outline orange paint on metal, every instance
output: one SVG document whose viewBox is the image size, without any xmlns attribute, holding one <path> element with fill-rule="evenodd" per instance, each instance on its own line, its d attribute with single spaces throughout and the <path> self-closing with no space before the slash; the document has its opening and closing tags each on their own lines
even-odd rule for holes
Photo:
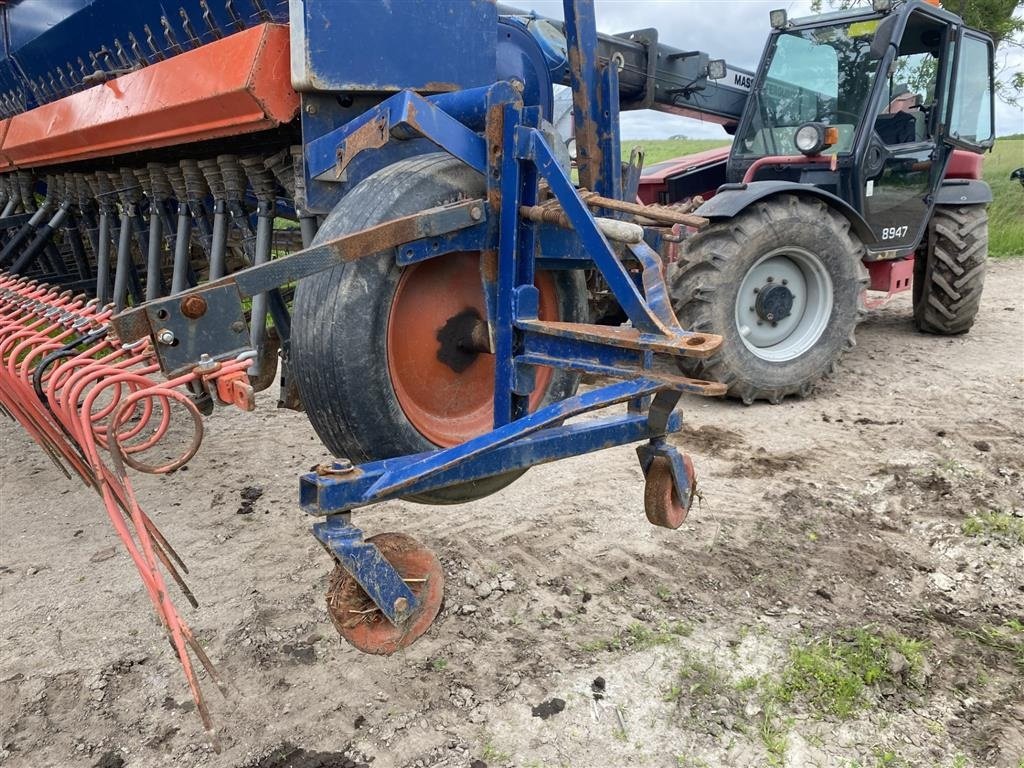
<svg viewBox="0 0 1024 768">
<path fill-rule="evenodd" d="M 0 149 L 4 166 L 25 167 L 81 160 L 258 131 L 291 121 L 297 113 L 299 100 L 290 83 L 289 31 L 286 25 L 265 24 L 232 35 L 11 118 Z"/>
<path fill-rule="evenodd" d="M 11 120 L 9 119 L 3 119 L 0 123 L 0 147 L 2 147 L 9 129 Z M 9 161 L 0 154 L 0 168 L 6 168 L 10 166 Z"/>
<path fill-rule="evenodd" d="M 495 368 L 493 355 L 481 352 L 459 372 L 440 359 L 441 345 L 438 334 L 450 320 L 470 310 L 480 318 L 487 317 L 481 281 L 479 253 L 464 252 L 422 262 L 406 268 L 401 275 L 390 312 L 387 333 L 387 355 L 390 378 L 403 413 L 417 430 L 437 446 L 451 447 L 492 429 Z M 550 273 L 538 272 L 536 282 L 540 293 L 539 314 L 542 319 L 558 319 L 555 283 Z M 552 370 L 538 367 L 535 388 L 528 401 L 531 412 L 538 407 L 551 381 Z"/>
</svg>

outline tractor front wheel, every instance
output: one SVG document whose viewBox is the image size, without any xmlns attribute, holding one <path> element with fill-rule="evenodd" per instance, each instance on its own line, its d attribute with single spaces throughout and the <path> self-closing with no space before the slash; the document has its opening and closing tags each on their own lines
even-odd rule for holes
<svg viewBox="0 0 1024 768">
<path fill-rule="evenodd" d="M 832 371 L 840 355 L 854 345 L 854 329 L 863 312 L 863 294 L 868 278 L 862 262 L 863 247 L 846 218 L 817 199 L 783 195 L 756 203 L 732 219 L 717 221 L 686 241 L 679 261 L 670 268 L 669 279 L 674 308 L 681 325 L 694 331 L 720 334 L 725 340 L 718 353 L 703 361 L 684 359 L 681 365 L 686 375 L 727 384 L 729 395 L 749 404 L 758 399 L 780 402 L 787 394 L 808 395 L 820 379 Z"/>
</svg>

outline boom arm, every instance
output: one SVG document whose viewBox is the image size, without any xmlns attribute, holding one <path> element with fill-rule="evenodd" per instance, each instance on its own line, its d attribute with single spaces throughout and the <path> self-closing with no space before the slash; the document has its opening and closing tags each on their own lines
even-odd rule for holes
<svg viewBox="0 0 1024 768">
<path fill-rule="evenodd" d="M 658 30 L 650 28 L 613 35 L 598 33 L 597 58 L 600 62 L 616 62 L 618 70 L 621 110 L 652 109 L 717 123 L 728 127 L 737 125 L 746 103 L 754 73 L 746 69 L 725 65 L 726 77 L 715 80 L 708 78 L 709 54 L 699 51 L 683 51 L 658 42 Z M 554 81 L 569 85 L 569 71 L 563 22 L 517 11 L 499 6 L 499 13 L 514 16 L 524 23 L 542 48 L 548 60 Z"/>
</svg>

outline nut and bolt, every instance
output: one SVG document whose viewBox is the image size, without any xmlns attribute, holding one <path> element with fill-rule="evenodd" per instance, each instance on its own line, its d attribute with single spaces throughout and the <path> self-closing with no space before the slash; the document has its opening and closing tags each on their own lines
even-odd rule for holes
<svg viewBox="0 0 1024 768">
<path fill-rule="evenodd" d="M 482 209 L 478 206 L 473 206 L 470 210 L 470 216 L 474 221 L 478 221 L 482 218 L 483 214 Z"/>
<path fill-rule="evenodd" d="M 787 279 L 783 279 L 780 283 L 784 286 L 788 285 L 788 281 Z"/>
<path fill-rule="evenodd" d="M 767 284 L 768 283 L 772 283 L 774 281 L 774 277 L 770 276 L 769 275 L 766 279 Z"/>
<path fill-rule="evenodd" d="M 320 475 L 330 475 L 345 474 L 354 471 L 354 465 L 347 459 L 342 458 L 334 460 L 329 463 L 324 463 L 317 466 L 315 471 Z"/>
<path fill-rule="evenodd" d="M 208 355 L 210 354 L 202 353 L 197 364 L 193 370 L 200 373 L 204 373 L 216 370 L 219 368 L 219 364 Z"/>
<path fill-rule="evenodd" d="M 393 605 L 393 609 L 396 614 L 405 614 L 408 610 L 408 601 L 405 597 L 400 597 L 395 600 Z"/>
<path fill-rule="evenodd" d="M 175 341 L 175 337 L 172 331 L 168 329 L 161 329 L 156 333 L 156 338 L 159 343 L 166 345 L 172 345 Z"/>
</svg>

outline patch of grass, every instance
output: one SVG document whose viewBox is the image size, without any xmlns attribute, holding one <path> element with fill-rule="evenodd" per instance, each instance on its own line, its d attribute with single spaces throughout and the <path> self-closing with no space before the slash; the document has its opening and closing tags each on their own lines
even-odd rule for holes
<svg viewBox="0 0 1024 768">
<path fill-rule="evenodd" d="M 612 638 L 601 638 L 581 643 L 581 649 L 588 652 L 607 651 L 642 650 L 661 645 L 666 645 L 676 642 L 679 637 L 685 637 L 692 634 L 692 627 L 684 622 L 663 622 L 655 627 L 650 627 L 640 622 L 634 622 Z"/>
<path fill-rule="evenodd" d="M 621 143 L 623 160 L 628 162 L 633 146 L 642 146 L 645 153 L 644 166 L 648 167 L 660 162 L 682 156 L 701 152 L 718 147 L 729 146 L 732 142 L 728 139 L 697 139 L 635 140 L 623 139 Z"/>
<path fill-rule="evenodd" d="M 993 649 L 1011 654 L 1015 664 L 1024 671 L 1024 622 L 1017 619 L 1008 619 L 1002 626 L 984 625 L 978 631 L 968 630 L 963 630 L 964 634 Z"/>
<path fill-rule="evenodd" d="M 779 717 L 776 704 L 769 699 L 764 704 L 758 728 L 758 732 L 766 752 L 769 766 L 784 766 L 786 751 L 788 747 L 788 733 L 790 722 Z"/>
<path fill-rule="evenodd" d="M 876 634 L 866 629 L 858 629 L 846 636 L 812 640 L 792 645 L 779 681 L 770 694 L 786 704 L 802 698 L 816 713 L 845 718 L 850 717 L 865 705 L 865 688 L 887 682 L 898 684 L 903 681 L 895 679 L 889 669 L 890 651 L 898 652 L 907 660 L 911 680 L 919 673 L 924 661 L 925 643 L 892 632 Z"/>
<path fill-rule="evenodd" d="M 992 152 L 983 157 L 983 177 L 993 190 L 993 201 L 989 207 L 990 255 L 1000 257 L 1024 255 L 1024 219 L 1020 212 L 1024 202 L 1024 190 L 1017 181 L 1011 181 L 1009 177 L 1011 172 L 1024 164 L 1024 138 L 998 138 Z"/>
<path fill-rule="evenodd" d="M 441 657 L 430 660 L 430 667 L 435 671 L 441 671 L 445 669 L 448 664 L 448 659 Z"/>
<path fill-rule="evenodd" d="M 1024 190 L 1018 182 L 1009 180 L 1010 172 L 1024 164 L 1024 138 L 1014 136 L 997 139 L 994 149 L 983 156 L 983 178 L 992 187 L 993 201 L 989 208 L 989 253 L 995 257 L 1024 256 L 1024 218 L 1019 214 L 1024 202 Z M 729 145 L 729 140 L 670 139 L 666 140 L 622 140 L 623 159 L 628 160 L 631 147 L 641 145 L 645 151 L 645 167 L 673 158 L 704 151 L 712 148 Z"/>
<path fill-rule="evenodd" d="M 685 702 L 692 705 L 699 705 L 703 701 L 714 698 L 733 688 L 729 678 L 718 669 L 688 654 L 678 672 L 677 677 L 665 695 L 664 700 L 679 703 Z"/>
<path fill-rule="evenodd" d="M 505 763 L 511 760 L 511 754 L 500 750 L 489 740 L 483 744 L 482 759 L 485 761 L 499 763 Z"/>
<path fill-rule="evenodd" d="M 998 511 L 987 511 L 974 514 L 963 522 L 961 529 L 965 536 L 993 538 L 1006 540 L 1013 544 L 1024 544 L 1024 519 L 1015 517 L 1006 512 Z"/>
</svg>

